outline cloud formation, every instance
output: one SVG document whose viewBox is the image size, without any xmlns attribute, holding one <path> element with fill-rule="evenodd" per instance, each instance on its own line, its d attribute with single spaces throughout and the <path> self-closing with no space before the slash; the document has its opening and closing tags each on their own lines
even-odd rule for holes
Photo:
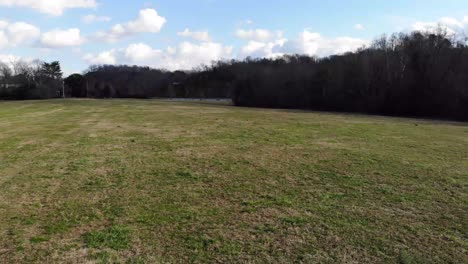
<svg viewBox="0 0 468 264">
<path fill-rule="evenodd" d="M 336 54 L 342 54 L 347 52 L 354 51 L 369 44 L 368 40 L 361 39 L 349 37 L 328 38 L 323 36 L 319 33 L 306 30 L 304 30 L 296 41 L 292 42 L 290 47 L 294 53 L 298 53 L 305 54 L 312 56 L 317 56 L 321 57 Z"/>
<path fill-rule="evenodd" d="M 116 50 L 112 49 L 114 50 L 105 51 L 98 54 L 86 54 L 83 58 L 87 63 L 91 65 L 94 64 L 106 64 L 110 65 L 115 64 L 117 63 L 116 52 Z"/>
<path fill-rule="evenodd" d="M 187 28 L 182 32 L 178 32 L 177 35 L 179 36 L 191 38 L 197 41 L 200 41 L 207 42 L 211 41 L 211 38 L 208 32 L 206 31 L 196 31 L 194 32 Z"/>
<path fill-rule="evenodd" d="M 247 40 L 262 42 L 268 41 L 274 39 L 280 38 L 284 35 L 282 31 L 272 31 L 264 29 L 253 29 L 247 30 L 243 29 L 239 29 L 234 33 L 237 37 L 242 39 Z"/>
<path fill-rule="evenodd" d="M 39 11 L 39 12 L 55 16 L 61 16 L 66 9 L 81 8 L 94 8 L 97 6 L 97 2 L 94 0 L 59 0 L 53 1 L 55 0 L 0 0 L 0 5 L 10 7 L 22 7 L 34 9 Z"/>
<path fill-rule="evenodd" d="M 9 23 L 8 21 L 4 21 L 0 20 L 0 48 L 15 47 L 21 45 L 26 45 L 30 44 L 37 39 L 40 35 L 40 29 L 33 25 L 23 22 L 19 22 Z"/>
<path fill-rule="evenodd" d="M 140 10 L 138 17 L 134 20 L 123 24 L 117 24 L 112 27 L 109 31 L 105 32 L 100 32 L 96 34 L 96 38 L 109 42 L 114 42 L 124 37 L 133 35 L 139 33 L 159 33 L 162 28 L 166 22 L 166 18 L 159 15 L 155 9 L 150 9 L 146 9 Z"/>
<path fill-rule="evenodd" d="M 82 19 L 83 22 L 89 24 L 96 22 L 107 22 L 111 21 L 111 18 L 107 16 L 97 16 L 93 14 L 91 14 L 84 16 Z"/>
<path fill-rule="evenodd" d="M 49 48 L 58 48 L 78 46 L 85 42 L 85 38 L 81 36 L 80 29 L 76 28 L 70 28 L 72 29 L 63 30 L 59 29 L 46 32 L 41 36 L 41 41 L 42 47 Z"/>
<path fill-rule="evenodd" d="M 0 54 L 0 63 L 4 63 L 8 65 L 11 65 L 12 62 L 14 62 L 22 60 L 22 58 L 11 54 Z"/>
<path fill-rule="evenodd" d="M 438 21 L 426 22 L 421 21 L 415 22 L 412 26 L 412 30 L 424 32 L 434 32 L 440 29 L 446 30 L 448 34 L 452 35 L 456 33 L 461 32 L 468 27 L 468 16 L 463 17 L 465 18 L 459 19 L 451 17 L 443 17 L 437 20 Z"/>
<path fill-rule="evenodd" d="M 261 58 L 263 57 L 268 58 L 272 58 L 284 55 L 284 54 L 281 50 L 288 40 L 283 38 L 284 39 L 279 39 L 269 42 L 249 41 L 246 45 L 241 48 L 240 58 L 249 57 Z"/>
<path fill-rule="evenodd" d="M 284 38 L 279 38 L 273 41 L 264 42 L 258 41 L 250 41 L 244 46 L 241 49 L 240 57 L 250 56 L 255 57 L 266 57 L 268 58 L 275 57 L 287 54 L 305 54 L 311 56 L 323 57 L 335 54 L 340 54 L 356 50 L 371 43 L 368 40 L 348 37 L 330 38 L 325 37 L 316 32 L 312 32 L 308 30 L 303 30 L 296 39 L 289 40 Z"/>
<path fill-rule="evenodd" d="M 229 46 L 225 46 L 219 43 L 209 42 L 205 42 L 198 44 L 188 42 L 184 42 L 175 47 L 169 46 L 164 50 L 156 49 L 144 43 L 137 43 L 131 44 L 127 47 L 122 49 L 105 51 L 97 54 L 87 54 L 82 58 L 89 64 L 127 64 L 146 65 L 157 68 L 162 68 L 170 70 L 190 70 L 198 66 L 205 64 L 209 64 L 213 61 L 232 58 L 233 47 Z"/>
</svg>

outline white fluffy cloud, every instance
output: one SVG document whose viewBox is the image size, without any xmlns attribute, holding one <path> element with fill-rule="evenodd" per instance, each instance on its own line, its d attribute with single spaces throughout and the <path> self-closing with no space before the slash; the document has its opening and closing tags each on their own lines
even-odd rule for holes
<svg viewBox="0 0 468 264">
<path fill-rule="evenodd" d="M 20 62 L 20 61 L 29 63 L 34 61 L 34 59 L 30 57 L 22 57 L 11 54 L 0 54 L 0 63 L 3 63 L 10 67 L 13 71 L 14 69 L 14 63 L 16 62 Z"/>
<path fill-rule="evenodd" d="M 109 51 L 105 51 L 98 54 L 86 54 L 83 58 L 87 63 L 91 65 L 94 64 L 116 64 L 117 62 L 116 54 L 116 50 L 111 50 Z"/>
<path fill-rule="evenodd" d="M 175 64 L 173 68 L 179 68 L 186 69 L 203 64 L 208 64 L 214 61 L 225 59 L 231 57 L 232 52 L 233 48 L 230 46 L 225 46 L 219 43 L 209 42 L 205 42 L 198 45 L 188 42 L 182 42 L 179 46 L 175 51 L 174 58 Z"/>
<path fill-rule="evenodd" d="M 286 54 L 304 54 L 312 56 L 317 56 L 321 57 L 336 54 L 340 54 L 356 50 L 361 47 L 365 46 L 369 44 L 369 40 L 348 37 L 330 38 L 323 37 L 321 34 L 307 30 L 304 30 L 297 39 L 289 40 L 282 38 L 270 42 L 250 41 L 241 49 L 241 57 L 249 56 L 258 57 L 274 57 Z"/>
<path fill-rule="evenodd" d="M 299 39 L 292 43 L 292 48 L 295 53 L 301 53 L 306 54 L 312 56 L 327 56 L 335 54 L 340 54 L 356 50 L 360 48 L 369 44 L 369 41 L 361 39 L 348 37 L 328 38 L 324 37 L 320 34 L 315 32 L 311 32 L 305 29 L 300 35 Z"/>
<path fill-rule="evenodd" d="M 10 25 L 9 25 L 7 30 L 9 35 L 10 35 L 10 40 L 13 45 L 18 45 L 32 40 L 37 38 L 40 34 L 40 30 L 35 26 L 27 23 L 22 22 L 18 22 Z"/>
<path fill-rule="evenodd" d="M 70 28 L 72 29 L 63 30 L 59 29 L 46 32 L 41 36 L 41 43 L 43 47 L 48 48 L 57 48 L 68 47 L 79 46 L 85 42 L 84 36 L 83 38 L 80 33 L 80 29 L 76 28 Z"/>
<path fill-rule="evenodd" d="M 187 28 L 182 32 L 178 32 L 177 35 L 179 36 L 191 38 L 198 41 L 202 41 L 207 42 L 211 41 L 211 38 L 208 32 L 206 31 L 189 31 L 191 30 Z"/>
<path fill-rule="evenodd" d="M 5 6 L 12 7 L 14 6 L 30 8 L 38 10 L 40 12 L 45 13 L 50 15 L 59 16 L 63 14 L 64 10 L 68 9 L 79 8 L 94 8 L 97 6 L 97 2 L 94 0 L 0 0 L 0 5 Z"/>
<path fill-rule="evenodd" d="M 125 50 L 123 60 L 131 63 L 147 65 L 158 68 L 165 68 L 171 70 L 189 70 L 195 67 L 205 64 L 209 64 L 214 61 L 231 58 L 232 56 L 232 47 L 223 45 L 219 43 L 209 42 L 204 42 L 199 44 L 195 44 L 190 42 L 184 42 L 175 47 L 169 47 L 164 51 L 152 48 L 144 44 L 135 44 L 131 45 Z"/>
<path fill-rule="evenodd" d="M 153 49 L 153 48 L 143 43 L 137 43 L 135 44 L 131 44 L 125 49 L 124 54 L 125 58 L 134 63 L 143 62 L 149 59 L 152 59 L 161 55 L 163 53 L 159 50 Z"/>
<path fill-rule="evenodd" d="M 155 49 L 148 45 L 143 43 L 132 44 L 123 49 L 106 51 L 98 54 L 87 54 L 83 59 L 90 64 L 125 64 L 146 65 L 157 68 L 163 68 L 171 70 L 189 70 L 203 64 L 209 64 L 213 61 L 232 58 L 232 47 L 223 45 L 219 43 L 209 42 L 204 42 L 199 44 L 195 44 L 190 42 L 184 42 L 176 47 L 169 47 L 165 50 Z"/>
<path fill-rule="evenodd" d="M 261 57 L 272 58 L 284 55 L 285 54 L 279 51 L 284 45 L 289 40 L 285 39 L 278 39 L 278 40 L 267 42 L 249 41 L 245 46 L 241 48 L 241 57 L 245 57 L 249 56 L 254 57 Z"/>
<path fill-rule="evenodd" d="M 0 62 L 5 63 L 9 63 L 13 61 L 16 61 L 20 59 L 21 58 L 14 55 L 8 54 L 0 54 Z"/>
<path fill-rule="evenodd" d="M 281 31 L 272 31 L 264 29 L 252 29 L 250 30 L 238 29 L 235 34 L 238 37 L 245 40 L 249 40 L 253 41 L 264 42 L 274 39 L 281 38 L 283 34 Z"/>
<path fill-rule="evenodd" d="M 39 37 L 40 33 L 40 29 L 33 25 L 24 22 L 20 22 L 10 23 L 7 21 L 0 21 L 0 48 L 13 47 L 24 44 L 30 44 Z"/>
<path fill-rule="evenodd" d="M 110 42 L 116 41 L 121 38 L 127 36 L 133 35 L 139 33 L 159 33 L 162 28 L 166 22 L 166 19 L 158 14 L 156 10 L 152 9 L 144 9 L 140 10 L 138 18 L 132 21 L 128 22 L 124 24 L 117 24 L 112 27 L 109 31 L 105 32 L 100 32 L 95 36 L 99 39 L 104 40 Z"/>
<path fill-rule="evenodd" d="M 111 18 L 107 16 L 97 16 L 93 14 L 91 14 L 84 16 L 82 19 L 83 22 L 88 24 L 96 22 L 107 22 L 111 21 Z"/>
<path fill-rule="evenodd" d="M 25 60 L 22 58 L 21 57 L 10 54 L 0 54 L 0 63 L 3 63 L 7 65 L 11 68 L 13 69 L 13 63 L 19 61 L 30 61 L 29 59 Z"/>
<path fill-rule="evenodd" d="M 458 19 L 450 17 L 443 17 L 436 21 L 430 22 L 425 22 L 419 21 L 413 24 L 412 30 L 426 32 L 432 32 L 436 31 L 440 29 L 446 30 L 448 34 L 454 34 L 462 31 L 468 27 L 468 17 L 466 16 L 462 19 Z"/>
<path fill-rule="evenodd" d="M 210 41 L 206 41 L 199 43 L 194 43 L 186 41 L 181 43 L 177 46 L 171 46 L 164 49 L 157 49 L 143 43 L 137 43 L 131 44 L 125 48 L 108 50 L 97 54 L 88 54 L 82 58 L 89 64 L 121 64 L 144 65 L 156 68 L 164 68 L 170 70 L 189 70 L 201 65 L 224 59 L 241 58 L 248 56 L 257 57 L 266 57 L 270 58 L 280 56 L 286 54 L 305 54 L 315 56 L 325 56 L 353 51 L 359 48 L 369 44 L 369 41 L 361 39 L 347 37 L 335 38 L 327 38 L 317 33 L 304 30 L 295 40 L 288 40 L 284 38 L 279 38 L 264 42 L 260 41 L 250 40 L 239 51 L 236 56 L 233 52 L 233 47 Z M 191 32 L 187 30 L 184 32 Z"/>
</svg>

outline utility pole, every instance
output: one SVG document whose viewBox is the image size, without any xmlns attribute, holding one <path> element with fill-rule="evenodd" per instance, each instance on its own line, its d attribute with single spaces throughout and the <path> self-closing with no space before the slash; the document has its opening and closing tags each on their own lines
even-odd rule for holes
<svg viewBox="0 0 468 264">
<path fill-rule="evenodd" d="M 62 96 L 65 100 L 65 90 L 64 87 L 65 89 L 64 85 L 64 81 L 62 78 Z"/>
</svg>

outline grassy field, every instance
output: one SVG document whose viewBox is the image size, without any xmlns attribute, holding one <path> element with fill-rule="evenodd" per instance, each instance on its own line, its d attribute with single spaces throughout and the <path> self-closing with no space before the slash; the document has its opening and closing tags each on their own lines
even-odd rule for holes
<svg viewBox="0 0 468 264">
<path fill-rule="evenodd" d="M 368 263 L 468 263 L 468 125 L 461 123 L 357 115 L 240 108 L 226 105 L 152 100 L 53 100 L 21 102 L 0 102 L 0 262 L 81 263 L 242 262 Z"/>
</svg>

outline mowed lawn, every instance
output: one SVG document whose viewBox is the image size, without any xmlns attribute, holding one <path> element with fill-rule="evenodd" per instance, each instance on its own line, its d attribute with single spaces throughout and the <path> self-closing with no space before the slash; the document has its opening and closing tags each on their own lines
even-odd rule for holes
<svg viewBox="0 0 468 264">
<path fill-rule="evenodd" d="M 171 263 L 204 262 L 403 263 L 468 263 L 468 124 L 463 123 L 358 115 L 245 108 L 210 103 L 151 100 L 51 100 L 45 101 L 0 102 L 0 263 Z"/>
</svg>

